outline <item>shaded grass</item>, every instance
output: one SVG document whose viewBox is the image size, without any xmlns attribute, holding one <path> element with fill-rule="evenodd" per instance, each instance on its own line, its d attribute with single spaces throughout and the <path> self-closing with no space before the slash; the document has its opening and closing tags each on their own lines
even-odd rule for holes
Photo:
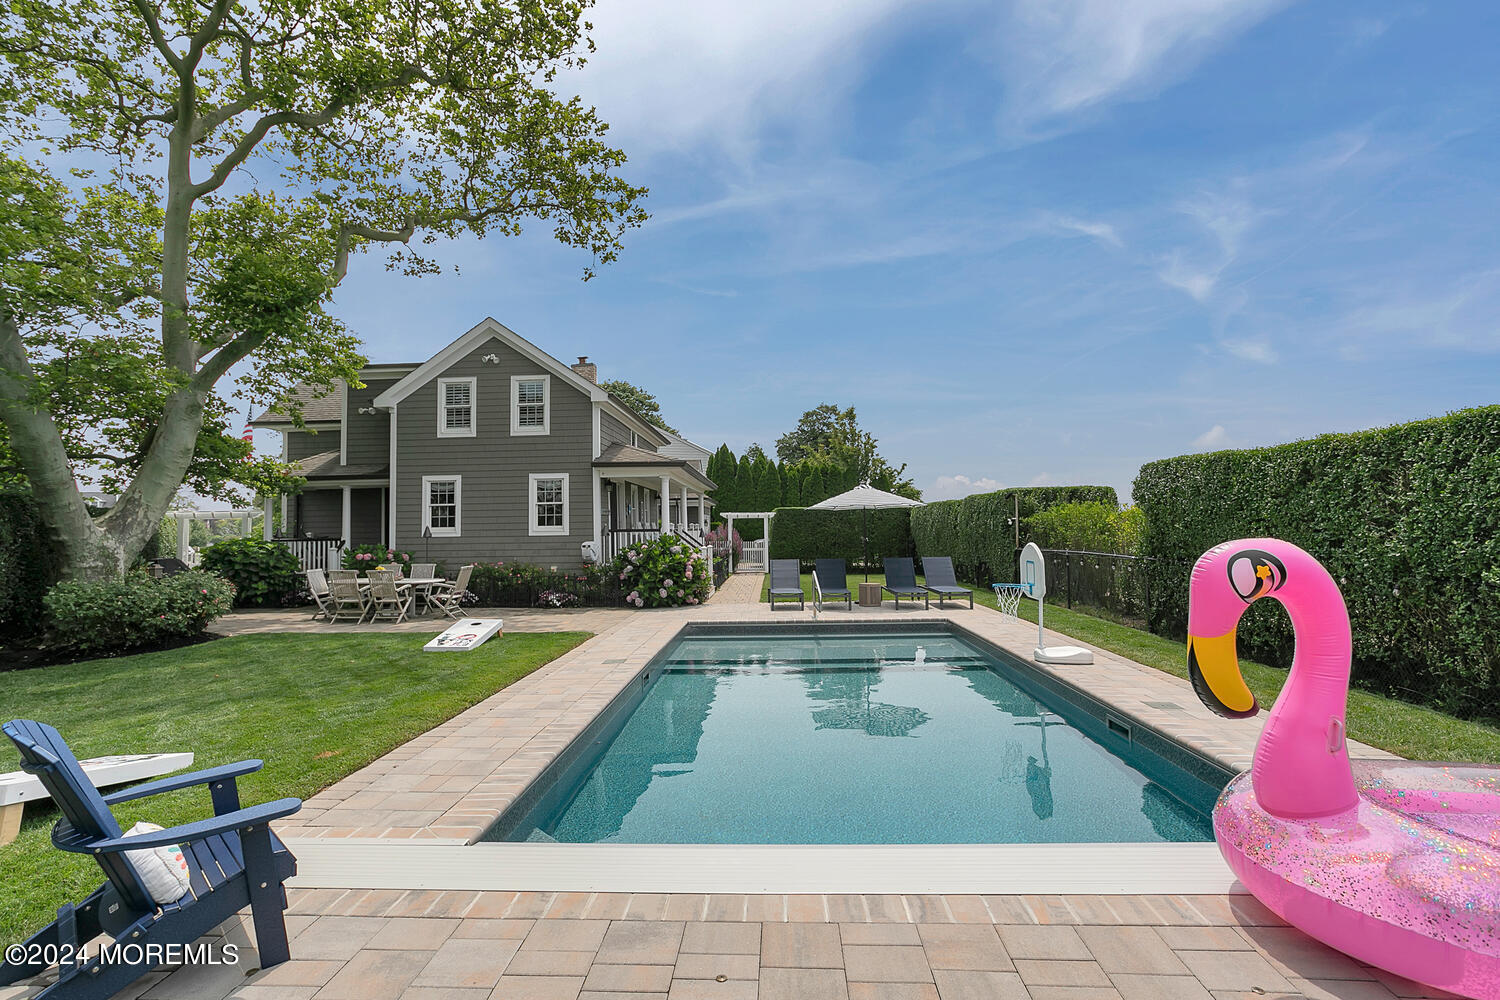
<svg viewBox="0 0 1500 1000">
<path fill-rule="evenodd" d="M 1500 729 L 1452 717 L 1428 708 L 1351 687 L 1346 718 L 1349 737 L 1414 760 L 1500 763 Z M 1188 677 L 1185 643 L 1111 621 L 1080 610 L 1048 605 L 1044 616 L 1048 628 L 1184 679 Z M 1286 679 L 1287 670 L 1241 658 L 1240 665 L 1245 681 L 1265 709 L 1273 705 Z M 996 608 L 995 594 L 988 587 L 975 587 L 976 604 Z M 1018 610 L 1022 619 L 1035 623 L 1037 603 L 1023 597 Z M 856 593 L 863 574 L 850 574 L 847 585 Z M 812 601 L 811 574 L 803 574 L 802 586 Z M 871 583 L 883 580 L 882 574 L 870 574 Z M 770 587 L 763 585 L 761 600 L 765 601 Z"/>
<path fill-rule="evenodd" d="M 505 687 L 589 638 L 589 632 L 504 634 L 469 652 L 428 654 L 420 649 L 430 636 L 418 634 L 246 635 L 174 650 L 0 674 L 0 719 L 33 718 L 57 727 L 78 757 L 158 751 L 194 751 L 194 770 L 254 757 L 266 761 L 264 770 L 238 779 L 243 803 L 251 804 L 286 796 L 306 798 Z M 51 919 L 57 905 L 79 901 L 103 880 L 93 860 L 53 849 L 49 833 L 58 813 L 48 804 L 28 804 L 18 840 L 0 849 L 0 946 L 23 939 Z M 114 811 L 123 829 L 141 819 L 167 826 L 213 815 L 206 790 L 199 788 L 123 804 Z M 0 738 L 0 772 L 18 769 L 18 757 L 9 741 Z"/>
</svg>

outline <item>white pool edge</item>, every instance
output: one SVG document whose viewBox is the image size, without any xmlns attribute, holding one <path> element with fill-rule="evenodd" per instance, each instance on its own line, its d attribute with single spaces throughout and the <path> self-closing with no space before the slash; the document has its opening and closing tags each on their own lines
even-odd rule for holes
<svg viewBox="0 0 1500 1000">
<path fill-rule="evenodd" d="M 287 843 L 298 859 L 299 874 L 290 884 L 298 888 L 480 890 L 652 893 L 1015 894 L 1184 895 L 1244 892 L 1213 843 L 933 845 L 684 845 L 456 843 L 288 838 Z"/>
</svg>

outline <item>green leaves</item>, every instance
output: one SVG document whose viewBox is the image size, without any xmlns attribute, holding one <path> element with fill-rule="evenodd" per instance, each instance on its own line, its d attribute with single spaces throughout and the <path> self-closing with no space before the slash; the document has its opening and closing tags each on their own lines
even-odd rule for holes
<svg viewBox="0 0 1500 1000">
<path fill-rule="evenodd" d="M 1495 567 L 1500 566 L 1500 405 L 1455 412 L 1445 417 L 1351 434 L 1334 434 L 1275 447 L 1172 458 L 1143 465 L 1134 484 L 1134 496 L 1145 513 L 1144 553 L 1162 560 L 1150 564 L 1154 632 L 1181 637 L 1186 626 L 1188 569 L 1204 551 L 1227 540 L 1264 535 L 1281 538 L 1307 549 L 1327 567 L 1340 586 L 1349 611 L 1354 641 L 1354 683 L 1367 689 L 1435 706 L 1456 715 L 1494 719 L 1500 696 L 1500 608 L 1495 589 Z M 1245 654 L 1273 665 L 1288 666 L 1295 643 L 1290 621 L 1274 602 L 1257 602 L 1237 630 Z"/>
<path fill-rule="evenodd" d="M 296 556 L 281 543 L 252 538 L 233 538 L 219 541 L 203 550 L 201 565 L 231 582 L 235 586 L 237 603 L 246 606 L 277 606 L 295 602 L 306 589 Z"/>
<path fill-rule="evenodd" d="M 1119 507 L 1114 488 L 1099 486 L 1065 486 L 1009 489 L 928 504 L 912 510 L 911 529 L 919 553 L 952 556 L 958 578 L 980 582 L 1007 582 L 1015 579 L 1017 527 L 1012 521 L 1018 510 L 1021 520 L 1018 540 L 1024 545 L 1035 534 L 1030 519 L 1059 504 L 1100 504 L 1114 511 Z"/>
</svg>

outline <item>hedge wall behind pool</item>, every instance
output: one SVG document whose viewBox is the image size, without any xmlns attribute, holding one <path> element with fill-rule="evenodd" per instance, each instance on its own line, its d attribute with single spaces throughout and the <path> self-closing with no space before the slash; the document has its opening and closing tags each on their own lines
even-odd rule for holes
<svg viewBox="0 0 1500 1000">
<path fill-rule="evenodd" d="M 910 522 L 911 508 L 898 508 L 864 511 L 834 511 L 795 507 L 776 508 L 771 527 L 770 558 L 799 558 L 805 570 L 810 571 L 816 558 L 844 558 L 850 570 L 862 564 L 865 548 L 863 530 L 867 523 L 869 535 L 868 549 L 873 571 L 880 571 L 884 556 L 909 556 L 913 554 Z"/>
<path fill-rule="evenodd" d="M 1029 538 L 1026 520 L 1039 511 L 1055 504 L 1101 502 L 1118 507 L 1118 497 L 1111 486 L 1073 486 L 1016 488 L 931 503 L 911 511 L 911 531 L 917 552 L 933 555 L 952 555 L 958 579 L 984 586 L 998 582 L 1014 582 L 1017 573 L 1014 525 L 1010 524 L 1018 499 L 1021 522 L 1020 538 L 1023 545 Z"/>
<path fill-rule="evenodd" d="M 1143 465 L 1134 484 L 1134 497 L 1145 513 L 1144 553 L 1167 561 L 1151 565 L 1152 630 L 1181 639 L 1185 631 L 1189 566 L 1208 548 L 1239 537 L 1271 536 L 1300 545 L 1325 564 L 1342 588 L 1353 628 L 1354 680 L 1361 687 L 1426 703 L 1456 715 L 1500 717 L 1500 405 L 1457 412 L 1446 417 L 1356 433 L 1328 435 L 1275 447 L 1179 457 Z M 1276 665 L 1290 664 L 1294 642 L 1289 620 L 1275 601 L 1260 601 L 1246 613 L 1238 632 L 1242 654 Z"/>
</svg>

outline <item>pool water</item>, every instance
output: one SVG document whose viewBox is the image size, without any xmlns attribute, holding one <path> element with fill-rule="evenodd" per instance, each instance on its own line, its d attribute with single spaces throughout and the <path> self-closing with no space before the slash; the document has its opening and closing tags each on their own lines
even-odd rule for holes
<svg viewBox="0 0 1500 1000">
<path fill-rule="evenodd" d="M 689 635 L 668 648 L 638 692 L 567 752 L 532 792 L 497 822 L 485 840 L 651 843 L 879 844 L 1211 841 L 1210 812 L 1216 790 L 1122 740 L 1113 751 L 1070 722 L 1070 715 L 1107 741 L 1114 735 L 1074 707 L 1050 708 L 1019 668 L 949 632 L 812 635 L 781 634 Z"/>
</svg>

